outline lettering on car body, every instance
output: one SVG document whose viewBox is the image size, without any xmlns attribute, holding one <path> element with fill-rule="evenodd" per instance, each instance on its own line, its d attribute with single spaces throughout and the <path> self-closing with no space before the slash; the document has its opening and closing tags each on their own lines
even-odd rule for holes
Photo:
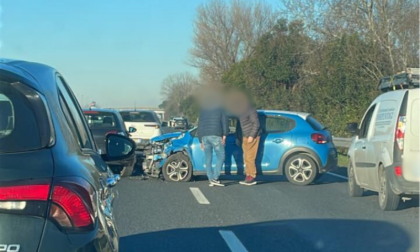
<svg viewBox="0 0 420 252">
<path fill-rule="evenodd" d="M 19 252 L 20 250 L 20 245 L 18 244 L 0 244 L 0 252 Z"/>
</svg>

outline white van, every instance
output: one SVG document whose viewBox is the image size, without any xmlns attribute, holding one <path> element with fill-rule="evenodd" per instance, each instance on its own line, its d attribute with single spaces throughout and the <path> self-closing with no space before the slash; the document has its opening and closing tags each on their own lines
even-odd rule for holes
<svg viewBox="0 0 420 252">
<path fill-rule="evenodd" d="M 161 123 L 158 117 L 154 111 L 148 110 L 125 110 L 120 112 L 122 117 L 126 128 L 130 133 L 130 138 L 135 141 L 138 149 L 144 149 L 147 144 L 149 143 L 151 138 L 162 135 L 161 127 Z"/>
<path fill-rule="evenodd" d="M 349 161 L 348 170 L 348 186 L 350 197 L 361 197 L 364 189 L 379 192 L 379 205 L 384 210 L 397 210 L 401 196 L 419 194 L 420 171 L 419 124 L 419 88 L 416 89 L 402 89 L 388 92 L 381 95 L 374 100 L 367 110 L 359 126 L 355 123 L 349 124 L 346 130 L 355 134 L 348 152 Z"/>
</svg>

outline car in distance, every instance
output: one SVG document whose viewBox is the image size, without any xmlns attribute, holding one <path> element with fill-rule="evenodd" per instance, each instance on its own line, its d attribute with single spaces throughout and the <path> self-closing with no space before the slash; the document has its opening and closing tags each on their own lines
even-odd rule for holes
<svg viewBox="0 0 420 252">
<path fill-rule="evenodd" d="M 263 132 L 261 136 L 260 144 L 256 162 L 258 174 L 276 174 L 285 175 L 291 183 L 298 185 L 306 185 L 311 183 L 323 173 L 337 166 L 337 152 L 332 140 L 330 132 L 314 118 L 309 113 L 261 110 L 257 112 Z M 161 141 L 153 141 L 150 157 L 144 161 L 143 166 L 152 174 L 162 173 L 166 180 L 175 182 L 182 181 L 189 181 L 193 175 L 205 174 L 205 154 L 200 148 L 200 144 L 197 134 L 197 127 L 174 138 L 162 136 Z M 243 175 L 244 165 L 242 148 L 236 144 L 236 131 L 238 120 L 234 118 L 229 118 L 230 132 L 227 136 L 225 150 L 226 156 L 222 173 L 229 174 L 234 173 Z"/>
<path fill-rule="evenodd" d="M 368 108 L 361 122 L 360 126 L 356 123 L 349 123 L 346 130 L 355 135 L 348 152 L 349 161 L 348 168 L 348 186 L 350 197 L 362 197 L 364 189 L 379 192 L 379 204 L 382 210 L 397 210 L 401 196 L 419 195 L 420 170 L 419 166 L 420 162 L 419 133 L 419 89 L 402 89 L 391 91 L 386 87 L 387 92 L 377 97 Z M 398 77 L 393 79 L 398 81 Z"/>
<path fill-rule="evenodd" d="M 131 126 L 135 131 L 130 134 L 130 138 L 134 140 L 137 146 L 137 149 L 143 150 L 148 143 L 149 143 L 151 138 L 162 135 L 161 124 L 159 119 L 155 112 L 150 110 L 124 110 L 119 112 L 120 113 L 125 124 L 126 129 L 129 130 Z"/>
<path fill-rule="evenodd" d="M 55 69 L 41 64 L 12 60 L 0 60 L 0 224 L 0 244 L 8 246 L 9 251 L 110 251 L 118 251 L 119 245 L 118 235 L 113 215 L 114 187 L 120 176 L 115 175 L 108 169 L 105 161 L 115 161 L 130 158 L 134 153 L 135 144 L 127 137 L 115 134 L 108 134 L 106 143 L 107 154 L 100 156 L 76 98 L 62 76 Z"/>
<path fill-rule="evenodd" d="M 188 128 L 188 123 L 186 119 L 181 117 L 175 117 L 173 120 L 173 124 L 175 129 L 187 130 Z"/>
<path fill-rule="evenodd" d="M 137 130 L 131 127 L 127 132 L 124 123 L 120 114 L 117 110 L 111 109 L 106 109 L 92 108 L 90 109 L 85 109 L 83 112 L 85 116 L 86 120 L 91 131 L 95 141 L 98 148 L 102 154 L 106 154 L 106 136 L 109 134 L 117 134 L 128 137 L 132 133 Z M 108 162 L 108 164 L 111 169 L 115 174 L 119 174 L 124 177 L 131 175 L 136 162 L 136 156 L 134 155 L 130 159 L 119 161 Z"/>
</svg>

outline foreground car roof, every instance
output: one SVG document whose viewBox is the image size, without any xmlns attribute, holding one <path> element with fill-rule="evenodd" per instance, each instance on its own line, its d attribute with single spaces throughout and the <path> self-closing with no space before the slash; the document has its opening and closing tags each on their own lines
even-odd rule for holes
<svg viewBox="0 0 420 252">
<path fill-rule="evenodd" d="M 53 68 L 46 65 L 41 64 L 37 63 L 10 59 L 0 58 L 0 69 L 22 77 L 28 80 L 25 84 L 32 86 L 35 89 L 42 93 L 44 93 L 43 91 L 53 87 L 55 83 L 52 81 L 51 75 L 54 75 L 57 71 Z"/>
</svg>

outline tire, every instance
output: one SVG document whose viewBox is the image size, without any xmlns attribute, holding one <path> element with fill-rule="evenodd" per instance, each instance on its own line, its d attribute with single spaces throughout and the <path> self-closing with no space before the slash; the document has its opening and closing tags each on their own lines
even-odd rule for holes
<svg viewBox="0 0 420 252">
<path fill-rule="evenodd" d="M 285 173 L 287 178 L 292 184 L 301 186 L 310 184 L 314 181 L 318 174 L 318 169 L 316 164 L 314 160 L 310 156 L 303 154 L 297 154 L 299 155 L 294 155 L 288 159 L 284 168 Z"/>
<path fill-rule="evenodd" d="M 380 189 L 378 193 L 379 204 L 381 209 L 385 211 L 394 211 L 398 208 L 400 200 L 400 196 L 397 195 L 393 192 L 386 174 L 386 172 L 382 165 L 379 168 Z"/>
<path fill-rule="evenodd" d="M 127 177 L 132 175 L 133 171 L 134 165 L 129 165 L 131 166 L 126 166 L 122 167 L 121 171 L 120 172 L 121 177 Z"/>
<path fill-rule="evenodd" d="M 177 153 L 170 156 L 165 163 L 162 168 L 162 173 L 165 180 L 171 182 L 187 182 L 191 180 L 192 176 L 192 165 L 188 156 L 187 156 L 182 153 Z"/>
<path fill-rule="evenodd" d="M 359 186 L 356 182 L 356 180 L 353 166 L 351 161 L 349 161 L 348 168 L 348 188 L 349 196 L 352 197 L 359 197 L 363 196 L 364 189 Z"/>
</svg>

